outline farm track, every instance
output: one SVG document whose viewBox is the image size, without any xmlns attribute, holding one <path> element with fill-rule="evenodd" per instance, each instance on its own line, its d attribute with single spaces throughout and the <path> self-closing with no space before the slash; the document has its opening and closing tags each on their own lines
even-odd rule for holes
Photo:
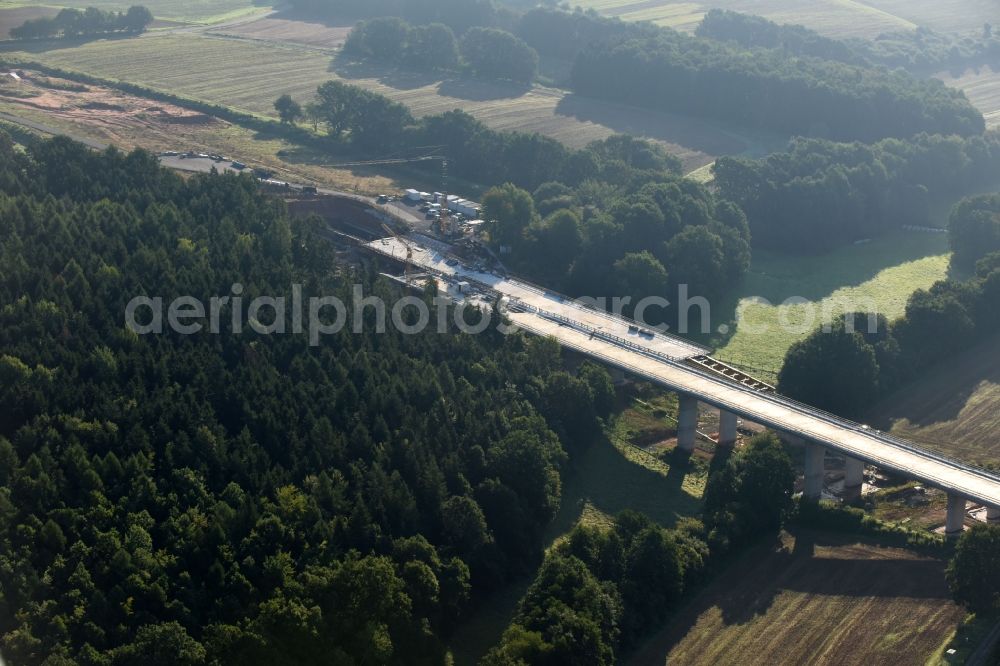
<svg viewBox="0 0 1000 666">
<path fill-rule="evenodd" d="M 96 150 L 105 150 L 109 145 L 83 136 L 68 134 L 63 130 L 53 127 L 53 126 L 28 120 L 11 114 L 0 112 L 0 119 L 35 131 L 54 136 L 60 135 L 67 136 L 73 140 L 88 146 Z"/>
</svg>

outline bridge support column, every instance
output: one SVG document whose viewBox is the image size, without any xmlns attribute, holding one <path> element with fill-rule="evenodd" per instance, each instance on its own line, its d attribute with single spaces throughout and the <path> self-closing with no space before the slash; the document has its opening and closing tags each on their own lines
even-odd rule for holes
<svg viewBox="0 0 1000 666">
<path fill-rule="evenodd" d="M 718 446 L 734 446 L 737 442 L 737 423 L 738 419 L 736 414 L 725 410 L 720 410 L 718 442 Z"/>
<path fill-rule="evenodd" d="M 686 394 L 679 394 L 679 408 L 677 434 L 677 448 L 683 451 L 691 452 L 695 449 L 696 434 L 698 418 L 698 401 L 696 397 Z"/>
<path fill-rule="evenodd" d="M 819 500 L 822 495 L 824 480 L 825 447 L 811 442 L 806 442 L 805 447 L 804 486 L 803 497 L 812 500 Z"/>
<path fill-rule="evenodd" d="M 613 367 L 610 371 L 611 381 L 612 379 L 613 384 L 618 385 L 625 383 L 625 373 L 623 369 Z"/>
<path fill-rule="evenodd" d="M 945 532 L 946 536 L 951 537 L 957 537 L 961 535 L 964 529 L 964 523 L 966 508 L 966 499 L 961 496 L 949 493 L 947 497 L 947 508 Z"/>
<path fill-rule="evenodd" d="M 994 524 L 1000 523 L 1000 507 L 996 507 L 986 506 L 986 519 L 987 523 Z"/>
<path fill-rule="evenodd" d="M 864 481 L 864 475 L 865 463 L 857 458 L 846 457 L 845 462 L 845 467 L 844 486 L 845 490 L 852 489 L 860 490 Z"/>
</svg>

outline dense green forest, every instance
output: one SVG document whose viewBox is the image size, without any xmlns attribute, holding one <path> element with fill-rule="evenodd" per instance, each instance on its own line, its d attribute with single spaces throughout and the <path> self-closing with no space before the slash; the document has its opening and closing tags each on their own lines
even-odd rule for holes
<svg viewBox="0 0 1000 666">
<path fill-rule="evenodd" d="M 396 17 L 381 17 L 358 23 L 350 32 L 343 47 L 343 53 L 349 57 L 367 58 L 422 70 L 444 69 L 449 71 L 459 67 L 459 53 L 458 42 L 452 29 L 445 24 L 437 23 L 422 25 L 412 25 Z"/>
<path fill-rule="evenodd" d="M 938 80 L 917 78 L 902 72 L 871 68 L 806 57 L 790 58 L 774 50 L 755 50 L 749 59 L 744 52 L 715 41 L 704 40 L 662 28 L 656 35 L 590 44 L 581 51 L 573 64 L 572 87 L 578 93 L 644 107 L 722 120 L 743 126 L 838 140 L 872 141 L 887 137 L 909 137 L 922 132 L 967 135 L 982 133 L 985 126 L 982 116 L 960 92 L 947 87 Z"/>
<path fill-rule="evenodd" d="M 490 239 L 499 247 L 510 248 L 510 266 L 548 286 L 579 296 L 604 297 L 629 296 L 633 305 L 646 296 L 666 296 L 673 300 L 680 285 L 689 285 L 691 295 L 719 295 L 743 276 L 750 264 L 750 230 L 742 212 L 731 203 L 717 199 L 707 187 L 677 176 L 618 188 L 589 180 L 574 189 L 556 181 L 541 185 L 533 194 L 510 185 L 490 190 L 483 199 L 485 218 L 489 220 Z M 622 138 L 613 151 L 617 153 L 644 147 L 642 143 Z M 650 157 L 643 152 L 635 155 L 636 160 Z M 646 316 L 660 316 L 650 311 Z"/>
<path fill-rule="evenodd" d="M 982 133 L 985 121 L 960 92 L 950 89 L 940 82 L 872 66 L 840 62 L 818 53 L 789 58 L 786 53 L 767 48 L 736 48 L 716 40 L 696 37 L 646 23 L 628 23 L 580 12 L 538 9 L 523 14 L 516 32 L 542 55 L 573 59 L 572 88 L 578 93 L 657 109 L 719 119 L 745 126 L 830 139 L 872 141 L 887 137 L 908 137 L 922 132 L 966 135 Z"/>
<path fill-rule="evenodd" d="M 963 271 L 971 271 L 979 261 L 991 253 L 1000 252 L 1000 193 L 969 197 L 961 201 L 953 208 L 949 222 L 949 235 L 951 247 L 953 251 L 952 265 Z"/>
<path fill-rule="evenodd" d="M 992 132 L 963 139 L 956 136 L 919 135 L 908 141 L 889 139 L 873 144 L 839 143 L 815 139 L 793 139 L 787 151 L 757 160 L 738 157 L 720 157 L 713 168 L 718 194 L 740 206 L 748 218 L 755 245 L 792 252 L 819 253 L 845 243 L 870 238 L 903 225 L 931 225 L 930 212 L 934 204 L 950 204 L 962 196 L 1000 182 L 1000 133 Z"/>
<path fill-rule="evenodd" d="M 629 23 L 588 13 L 538 7 L 524 12 L 494 6 L 489 0 L 467 3 L 402 2 L 387 0 L 373 2 L 298 0 L 297 5 L 330 17 L 402 17 L 413 24 L 446 23 L 457 34 L 469 71 L 481 76 L 529 82 L 535 73 L 533 50 L 542 56 L 573 60 L 569 86 L 577 93 L 634 105 L 716 119 L 747 127 L 840 140 L 873 141 L 888 137 L 909 137 L 922 132 L 967 136 L 984 131 L 984 119 L 962 94 L 935 79 L 927 79 L 873 65 L 882 63 L 853 53 L 861 47 L 827 43 L 796 32 L 802 53 L 754 46 L 751 50 L 722 41 L 689 35 L 648 23 Z M 404 21 L 377 21 L 378 30 L 370 32 L 363 25 L 347 51 L 400 63 L 409 48 L 409 29 L 422 36 L 424 29 L 407 26 Z M 721 14 L 728 23 L 716 31 L 725 37 L 742 30 L 729 28 L 737 19 Z M 984 55 L 992 49 L 992 36 L 985 37 Z M 769 48 L 780 36 L 762 40 Z M 708 34 L 720 14 L 703 31 Z"/>
<path fill-rule="evenodd" d="M 488 192 L 483 200 L 494 246 L 510 249 L 512 267 L 554 288 L 589 296 L 629 295 L 636 299 L 652 295 L 662 296 L 680 284 L 688 284 L 692 294 L 718 294 L 741 279 L 750 262 L 750 236 L 745 217 L 737 207 L 716 197 L 708 188 L 680 176 L 680 161 L 655 143 L 618 134 L 575 151 L 541 135 L 491 130 L 462 110 L 414 119 L 405 107 L 377 94 L 335 80 L 319 86 L 316 97 L 305 105 L 308 114 L 329 136 L 366 150 L 415 149 L 433 144 L 448 156 L 450 169 L 482 183 L 506 183 Z"/>
<path fill-rule="evenodd" d="M 134 295 L 226 296 L 237 282 L 247 296 L 284 293 L 301 283 L 305 294 L 348 294 L 351 281 L 389 299 L 388 285 L 339 269 L 313 220 L 289 220 L 279 201 L 262 197 L 249 177 L 210 175 L 185 180 L 164 170 L 147 154 L 94 153 L 61 138 L 21 151 L 5 139 L 0 144 L 0 231 L 3 235 L 0 292 L 0 650 L 11 663 L 163 664 L 440 663 L 449 632 L 470 603 L 538 561 L 540 532 L 560 502 L 560 471 L 606 411 L 611 381 L 602 369 L 566 375 L 556 345 L 519 336 L 350 333 L 350 326 L 311 348 L 304 335 L 213 334 L 139 336 L 124 326 L 124 306 Z"/>
<path fill-rule="evenodd" d="M 913 30 L 884 33 L 872 40 L 854 38 L 845 40 L 829 38 L 803 26 L 778 24 L 758 16 L 725 10 L 714 9 L 707 12 L 696 32 L 698 36 L 734 43 L 750 48 L 755 47 L 779 50 L 787 56 L 806 56 L 838 61 L 854 65 L 880 65 L 891 68 L 900 67 L 918 73 L 933 73 L 942 69 L 995 62 L 1000 56 L 1000 34 L 995 34 L 991 25 L 986 24 L 978 34 L 960 35 L 941 34 L 922 26 Z"/>
<path fill-rule="evenodd" d="M 397 17 L 380 17 L 358 23 L 349 34 L 343 49 L 344 55 L 351 58 L 368 59 L 419 70 L 460 70 L 481 78 L 530 83 L 538 74 L 538 54 L 522 40 L 509 32 L 495 28 L 483 27 L 471 28 L 458 40 L 451 28 L 444 24 L 412 25 Z"/>
<path fill-rule="evenodd" d="M 680 602 L 745 546 L 776 534 L 792 509 L 792 493 L 795 476 L 791 460 L 776 437 L 768 434 L 755 437 L 728 458 L 720 455 L 707 484 L 702 518 L 682 520 L 674 529 L 664 529 L 632 510 L 617 515 L 610 529 L 578 525 L 546 554 L 545 560 L 518 607 L 513 621 L 504 633 L 502 640 L 481 662 L 482 666 L 532 664 L 612 666 L 644 637 L 656 629 L 680 606 Z"/>
<path fill-rule="evenodd" d="M 49 38 L 57 36 L 70 37 L 99 35 L 113 33 L 141 34 L 153 20 L 153 14 L 144 6 L 133 6 L 124 12 L 105 11 L 95 7 L 89 7 L 82 11 L 77 9 L 67 8 L 60 10 L 56 17 L 31 19 L 20 26 L 11 29 L 10 34 L 13 39 L 30 39 Z"/>
<path fill-rule="evenodd" d="M 384 96 L 353 85 L 333 80 L 320 85 L 314 98 L 303 105 L 307 116 L 317 129 L 325 130 L 324 137 L 338 140 L 326 149 L 350 147 L 372 157 L 384 154 L 397 156 L 409 150 L 418 155 L 426 154 L 426 146 L 435 146 L 447 158 L 453 170 L 471 181 L 489 184 L 509 182 L 532 190 L 553 179 L 576 186 L 590 180 L 620 186 L 667 178 L 680 172 L 681 160 L 646 141 L 619 136 L 596 142 L 581 150 L 570 149 L 557 140 L 534 133 L 494 131 L 461 109 L 415 119 L 406 107 Z M 439 163 L 432 163 L 427 170 L 439 169 Z"/>
</svg>

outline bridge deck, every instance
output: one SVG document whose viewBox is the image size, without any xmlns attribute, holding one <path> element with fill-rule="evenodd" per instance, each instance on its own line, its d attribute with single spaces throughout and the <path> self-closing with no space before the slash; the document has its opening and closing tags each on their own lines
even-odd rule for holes
<svg viewBox="0 0 1000 666">
<path fill-rule="evenodd" d="M 770 393 L 760 393 L 722 379 L 716 379 L 679 364 L 648 357 L 559 322 L 545 319 L 537 313 L 509 313 L 512 321 L 525 330 L 535 334 L 554 337 L 564 346 L 598 358 L 625 371 L 671 389 L 695 395 L 700 400 L 780 431 L 799 436 L 879 467 L 991 506 L 1000 506 L 1000 480 L 984 472 L 915 448 L 906 447 L 875 432 L 865 430 L 858 424 L 841 423 Z"/>
<path fill-rule="evenodd" d="M 640 327 L 634 327 L 634 323 L 603 311 L 588 307 L 564 296 L 513 278 L 500 276 L 473 268 L 449 258 L 446 253 L 446 249 L 430 239 L 421 238 L 410 243 L 412 252 L 410 263 L 456 280 L 466 280 L 477 283 L 532 307 L 569 319 L 635 346 L 675 359 L 686 359 L 706 354 L 709 350 L 688 341 Z M 407 251 L 402 242 L 394 238 L 384 238 L 370 242 L 368 247 L 402 261 L 406 259 Z"/>
<path fill-rule="evenodd" d="M 944 457 L 849 421 L 796 402 L 772 392 L 763 392 L 691 367 L 684 360 L 706 353 L 704 349 L 671 336 L 657 335 L 649 338 L 629 333 L 630 321 L 575 304 L 565 298 L 519 281 L 483 272 L 449 260 L 442 248 L 431 249 L 430 242 L 412 246 L 411 263 L 449 279 L 474 281 L 510 298 L 512 302 L 508 317 L 522 329 L 534 334 L 553 337 L 563 345 L 672 390 L 694 395 L 700 400 L 771 428 L 807 439 L 868 463 L 990 506 L 1000 507 L 1000 476 Z M 367 245 L 372 249 L 402 261 L 406 260 L 406 249 L 400 240 L 378 239 Z"/>
</svg>

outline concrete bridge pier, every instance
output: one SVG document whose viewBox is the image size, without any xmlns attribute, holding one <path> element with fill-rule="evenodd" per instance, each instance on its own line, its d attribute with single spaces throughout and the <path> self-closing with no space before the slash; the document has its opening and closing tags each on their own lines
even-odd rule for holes
<svg viewBox="0 0 1000 666">
<path fill-rule="evenodd" d="M 864 477 L 865 463 L 861 460 L 847 456 L 845 462 L 844 489 L 860 491 L 864 481 Z"/>
<path fill-rule="evenodd" d="M 691 394 L 679 394 L 679 408 L 677 432 L 677 448 L 683 451 L 690 452 L 694 451 L 697 432 L 698 414 L 698 401 L 696 397 L 692 395 Z"/>
<path fill-rule="evenodd" d="M 736 414 L 725 410 L 720 410 L 719 431 L 717 444 L 720 446 L 734 446 L 737 442 L 737 424 L 738 420 Z"/>
<path fill-rule="evenodd" d="M 619 368 L 613 367 L 610 370 L 610 374 L 612 382 L 616 385 L 622 385 L 625 381 L 625 371 Z"/>
<path fill-rule="evenodd" d="M 986 522 L 992 524 L 996 524 L 1000 523 L 1000 507 L 996 507 L 986 506 Z"/>
<path fill-rule="evenodd" d="M 947 508 L 945 532 L 946 536 L 952 538 L 956 538 L 961 535 L 964 529 L 964 522 L 966 510 L 966 498 L 952 493 L 948 493 L 947 498 Z"/>
<path fill-rule="evenodd" d="M 819 500 L 822 495 L 824 480 L 825 447 L 811 442 L 805 442 L 804 488 L 803 498 L 813 500 Z"/>
</svg>

